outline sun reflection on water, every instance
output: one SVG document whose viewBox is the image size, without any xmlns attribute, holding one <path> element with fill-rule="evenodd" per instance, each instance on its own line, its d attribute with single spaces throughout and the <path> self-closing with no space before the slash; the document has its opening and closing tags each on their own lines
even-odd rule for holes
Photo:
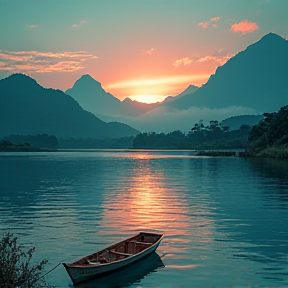
<svg viewBox="0 0 288 288">
<path fill-rule="evenodd" d="M 148 159 L 139 159 L 139 165 L 133 170 L 133 175 L 126 184 L 126 188 L 122 187 L 120 191 L 112 191 L 104 196 L 103 207 L 103 216 L 100 225 L 103 229 L 103 233 L 107 233 L 111 234 L 111 230 L 118 235 L 130 235 L 142 230 L 160 230 L 165 232 L 165 237 L 163 242 L 158 249 L 168 257 L 175 259 L 179 257 L 186 258 L 185 251 L 189 245 L 193 246 L 193 243 L 197 237 L 198 248 L 205 249 L 205 244 L 212 241 L 212 233 L 209 229 L 210 223 L 205 215 L 205 205 L 198 207 L 189 204 L 185 193 L 190 193 L 183 187 L 168 187 L 165 182 L 165 175 L 159 171 L 155 172 L 147 165 Z M 191 263 L 187 267 L 192 268 Z"/>
</svg>

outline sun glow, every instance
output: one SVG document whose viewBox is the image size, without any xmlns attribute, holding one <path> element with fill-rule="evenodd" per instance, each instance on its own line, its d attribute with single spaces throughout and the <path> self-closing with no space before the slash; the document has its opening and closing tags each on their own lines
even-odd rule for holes
<svg viewBox="0 0 288 288">
<path fill-rule="evenodd" d="M 108 89 L 113 88 L 122 88 L 142 86 L 147 86 L 164 85 L 177 84 L 181 83 L 192 82 L 196 80 L 205 79 L 206 79 L 211 75 L 209 74 L 201 74 L 197 75 L 179 75 L 160 78 L 152 79 L 138 79 L 116 83 L 108 85 L 107 86 Z"/>
<path fill-rule="evenodd" d="M 165 229 L 165 234 L 169 237 L 170 247 L 169 251 L 178 252 L 184 252 L 178 243 L 190 243 L 191 239 L 180 239 L 177 235 L 188 235 L 193 230 L 193 236 L 203 243 L 211 242 L 211 232 L 208 227 L 209 221 L 204 216 L 198 215 L 191 216 L 187 211 L 190 209 L 184 194 L 175 191 L 166 186 L 164 181 L 165 177 L 163 173 L 152 171 L 149 166 L 149 162 L 154 156 L 143 154 L 134 156 L 138 163 L 138 167 L 133 168 L 133 174 L 122 193 L 112 193 L 105 196 L 103 204 L 104 209 L 100 226 L 106 229 L 114 230 L 118 234 L 125 233 L 130 230 L 135 231 L 150 229 Z"/>
<path fill-rule="evenodd" d="M 151 103 L 162 102 L 166 97 L 167 96 L 159 95 L 132 95 L 128 97 L 131 98 L 129 99 L 135 100 L 139 102 L 147 103 Z"/>
<path fill-rule="evenodd" d="M 133 79 L 112 83 L 104 87 L 104 88 L 112 94 L 123 100 L 124 98 L 128 97 L 133 100 L 146 103 L 150 103 L 161 102 L 169 95 L 173 96 L 178 94 L 185 90 L 190 84 L 199 85 L 199 83 L 205 83 L 211 74 L 198 74 L 196 75 L 176 75 L 163 77 L 159 77 L 144 79 Z"/>
</svg>

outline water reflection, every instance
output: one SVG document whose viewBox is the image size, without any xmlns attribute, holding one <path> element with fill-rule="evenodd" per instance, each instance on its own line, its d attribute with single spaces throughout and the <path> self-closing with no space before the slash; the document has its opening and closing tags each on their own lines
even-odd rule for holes
<svg viewBox="0 0 288 288">
<path fill-rule="evenodd" d="M 193 195 L 188 195 L 187 186 L 179 184 L 179 179 L 184 175 L 170 174 L 165 176 L 165 173 L 154 166 L 157 162 L 151 163 L 149 158 L 142 159 L 142 154 L 124 186 L 120 187 L 120 191 L 116 189 L 105 194 L 102 206 L 103 210 L 99 234 L 105 234 L 128 235 L 131 230 L 130 235 L 137 231 L 150 229 L 161 230 L 165 230 L 165 237 L 162 243 L 158 249 L 166 254 L 165 258 L 178 259 L 189 259 L 189 249 L 192 248 L 205 250 L 205 245 L 212 241 L 212 234 L 211 229 L 212 223 L 209 218 L 211 212 L 204 200 L 205 194 L 196 193 Z M 184 263 L 187 267 L 194 268 L 194 263 Z M 167 177 L 169 177 L 169 183 L 167 183 Z M 197 200 L 198 205 L 194 205 Z M 179 270 L 183 266 L 179 265 Z M 178 264 L 176 260 L 175 265 Z"/>
<path fill-rule="evenodd" d="M 268 200 L 270 199 L 272 203 L 274 198 L 281 201 L 277 203 L 279 206 L 279 208 L 288 209 L 287 203 L 288 201 L 288 160 L 278 159 L 261 159 L 255 158 L 257 159 L 249 159 L 248 162 L 251 170 L 258 174 L 260 179 L 263 179 L 264 185 L 266 189 L 263 190 L 263 196 Z"/>
<path fill-rule="evenodd" d="M 136 283 L 140 283 L 141 279 L 155 272 L 160 269 L 165 267 L 164 264 L 158 254 L 154 252 L 152 254 L 140 261 L 135 263 L 131 266 L 122 269 L 112 274 L 84 283 L 76 286 L 82 288 L 102 288 L 123 287 L 127 287 L 132 284 Z"/>
<path fill-rule="evenodd" d="M 131 236 L 140 230 L 153 229 L 165 230 L 165 236 L 157 251 L 165 264 L 165 269 L 153 268 L 148 277 L 127 280 L 126 283 L 141 282 L 141 287 L 243 287 L 256 285 L 263 286 L 280 286 L 287 282 L 288 216 L 287 196 L 288 186 L 288 172 L 286 162 L 269 162 L 256 159 L 195 157 L 186 153 L 166 152 L 150 152 L 113 153 L 107 152 L 56 153 L 48 155 L 36 154 L 32 157 L 0 157 L 0 229 L 10 228 L 26 242 L 36 246 L 39 258 L 48 258 L 51 264 L 48 269 L 52 268 L 63 259 L 69 262 Z M 56 287 L 66 287 L 72 284 L 65 270 L 57 269 L 47 276 Z M 232 285 L 221 285 L 229 280 Z M 95 288 L 103 284 L 94 282 Z"/>
<path fill-rule="evenodd" d="M 217 212 L 214 216 L 216 229 L 218 233 L 215 233 L 214 243 L 220 243 L 216 246 L 226 249 L 225 245 L 230 247 L 231 251 L 230 257 L 238 261 L 239 259 L 253 262 L 264 266 L 257 273 L 265 278 L 281 282 L 285 280 L 288 272 L 287 267 L 288 230 L 287 227 L 288 220 L 287 209 L 287 179 L 288 174 L 283 173 L 287 166 L 283 162 L 279 162 L 253 159 L 247 161 L 243 159 L 223 159 L 219 158 L 212 161 L 208 161 L 206 166 L 204 161 L 201 166 L 205 165 L 205 169 L 202 170 L 198 169 L 198 176 L 202 177 L 202 181 L 206 183 L 207 192 L 210 196 L 209 204 L 213 203 Z M 208 188 L 212 183 L 216 189 Z M 233 162 L 237 164 L 237 168 L 233 167 Z"/>
</svg>

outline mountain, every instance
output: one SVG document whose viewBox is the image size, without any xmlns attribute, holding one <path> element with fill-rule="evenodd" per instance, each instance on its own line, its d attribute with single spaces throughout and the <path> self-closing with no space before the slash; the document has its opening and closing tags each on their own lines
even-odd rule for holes
<svg viewBox="0 0 288 288">
<path fill-rule="evenodd" d="M 184 91 L 179 94 L 175 96 L 170 96 L 166 97 L 164 101 L 163 101 L 164 103 L 168 102 L 181 98 L 183 96 L 194 93 L 196 91 L 200 88 L 194 85 L 189 85 Z"/>
<path fill-rule="evenodd" d="M 125 108 L 125 113 L 121 114 L 123 115 L 136 116 L 141 115 L 157 107 L 162 104 L 162 102 L 152 103 L 147 103 L 139 102 L 135 100 L 132 100 L 128 97 L 122 101 L 122 103 Z"/>
<path fill-rule="evenodd" d="M 247 49 L 239 53 L 222 66 L 217 69 L 215 75 L 211 76 L 207 83 L 192 94 L 188 94 L 174 101 L 165 104 L 166 108 L 184 110 L 190 107 L 204 107 L 214 109 L 236 106 L 241 107 L 249 107 L 261 113 L 276 111 L 282 106 L 288 103 L 288 42 L 277 34 L 269 33 L 257 42 L 247 47 Z"/>
<path fill-rule="evenodd" d="M 249 46 L 243 51 L 236 55 L 216 70 L 215 74 L 210 77 L 206 84 L 201 86 L 197 91 L 183 96 L 173 101 L 163 103 L 163 104 L 134 119 L 124 118 L 116 118 L 142 131 L 169 132 L 179 130 L 188 132 L 201 118 L 205 122 L 212 120 L 218 120 L 219 122 L 231 116 L 244 115 L 261 115 L 265 112 L 270 112 L 277 111 L 279 108 L 288 104 L 288 42 L 281 37 L 270 32 L 257 42 Z"/>
<path fill-rule="evenodd" d="M 125 124 L 115 122 L 109 123 L 104 122 L 91 113 L 86 111 L 71 97 L 59 90 L 50 89 L 46 89 L 41 86 L 33 79 L 23 74 L 14 74 L 0 81 L 0 137 L 8 136 L 11 134 L 20 134 L 24 135 L 31 134 L 42 134 L 44 133 L 66 138 L 72 137 L 77 138 L 113 138 L 135 135 L 139 132 L 131 127 Z"/>
<path fill-rule="evenodd" d="M 224 126 L 228 126 L 231 130 L 235 130 L 239 129 L 241 125 L 246 124 L 244 125 L 248 125 L 251 127 L 258 124 L 264 117 L 263 115 L 241 115 L 237 116 L 233 116 L 226 119 L 221 122 L 221 125 Z"/>
<path fill-rule="evenodd" d="M 125 98 L 122 102 L 117 98 L 103 89 L 100 83 L 89 75 L 83 75 L 74 83 L 73 87 L 64 92 L 69 95 L 75 99 L 84 109 L 98 116 L 103 117 L 103 115 L 114 115 L 137 116 L 143 114 L 156 107 L 162 103 L 155 103 L 149 104 L 131 100 L 130 98 Z"/>
<path fill-rule="evenodd" d="M 120 100 L 112 95 L 113 94 L 108 93 L 102 88 L 101 84 L 89 75 L 84 75 L 74 83 L 73 87 L 64 92 L 72 97 L 86 110 L 91 112 L 95 114 L 118 114 L 122 109 L 122 104 Z"/>
</svg>

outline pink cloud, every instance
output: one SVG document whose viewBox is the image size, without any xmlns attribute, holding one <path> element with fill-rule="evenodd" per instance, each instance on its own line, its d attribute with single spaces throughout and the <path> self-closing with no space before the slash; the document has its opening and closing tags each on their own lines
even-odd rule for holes
<svg viewBox="0 0 288 288">
<path fill-rule="evenodd" d="M 189 65 L 189 64 L 193 63 L 193 60 L 188 57 L 184 57 L 186 58 L 179 59 L 175 61 L 174 60 L 173 66 L 177 67 Z"/>
<path fill-rule="evenodd" d="M 234 33 L 241 32 L 243 34 L 245 34 L 250 33 L 255 31 L 259 28 L 257 24 L 253 22 L 248 22 L 248 20 L 245 20 L 241 22 L 237 24 L 238 23 L 236 23 L 232 25 L 230 30 L 234 32 Z"/>
<path fill-rule="evenodd" d="M 220 17 L 213 17 L 215 18 L 211 18 L 210 21 L 211 22 L 215 22 L 220 20 Z"/>
<path fill-rule="evenodd" d="M 210 61 L 212 61 L 218 64 L 219 65 L 224 65 L 228 60 L 234 56 L 236 55 L 234 54 L 230 54 L 223 50 L 220 50 L 215 53 L 211 55 L 201 56 L 195 56 L 191 58 L 187 57 L 174 61 L 173 66 L 178 67 L 189 65 L 195 63 L 200 63 Z"/>
<path fill-rule="evenodd" d="M 61 52 L 50 52 L 28 51 L 14 51 L 0 50 L 0 71 L 28 72 L 42 73 L 57 72 L 71 72 L 79 70 L 85 68 L 85 61 L 89 59 L 97 59 L 98 57 L 85 51 L 77 51 L 73 52 L 69 51 Z"/>
<path fill-rule="evenodd" d="M 199 26 L 200 26 L 205 29 L 206 28 L 208 27 L 209 23 L 209 21 L 204 23 L 203 22 L 199 22 L 198 25 Z"/>
<path fill-rule="evenodd" d="M 208 27 L 211 22 L 216 22 L 220 20 L 220 17 L 215 17 L 213 18 L 212 18 L 206 22 L 200 22 L 199 21 L 198 26 L 200 26 L 205 29 Z M 213 23 L 212 27 L 215 28 L 218 26 L 214 24 Z"/>
</svg>

